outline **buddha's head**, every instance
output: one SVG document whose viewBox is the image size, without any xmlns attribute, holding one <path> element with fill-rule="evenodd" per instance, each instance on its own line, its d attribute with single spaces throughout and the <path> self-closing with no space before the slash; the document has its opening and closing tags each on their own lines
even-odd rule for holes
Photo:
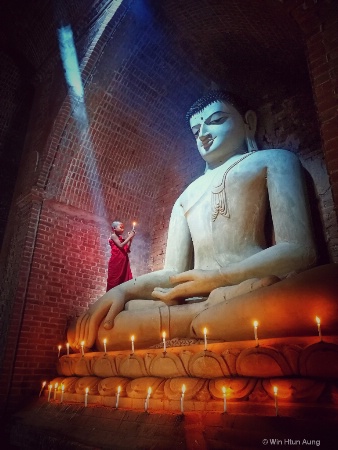
<svg viewBox="0 0 338 450">
<path fill-rule="evenodd" d="M 237 98 L 232 94 L 225 91 L 212 91 L 195 102 L 189 110 L 186 117 L 190 127 L 196 139 L 199 152 L 209 167 L 214 167 L 220 165 L 233 155 L 257 149 L 254 137 L 256 130 L 256 114 L 251 110 L 247 108 L 244 102 Z"/>
</svg>

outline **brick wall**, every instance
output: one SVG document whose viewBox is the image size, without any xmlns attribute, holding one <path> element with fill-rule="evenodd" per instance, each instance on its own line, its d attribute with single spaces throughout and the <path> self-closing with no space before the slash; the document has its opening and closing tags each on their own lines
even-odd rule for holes
<svg viewBox="0 0 338 450">
<path fill-rule="evenodd" d="M 338 71 L 338 4 L 334 1 L 319 1 L 309 0 L 293 2 L 289 0 L 284 3 L 290 14 L 298 24 L 303 34 L 306 45 L 309 69 L 318 118 L 320 125 L 320 130 L 325 161 L 329 177 L 329 185 L 327 189 L 331 189 L 334 208 L 330 207 L 330 200 L 324 201 L 325 230 L 333 260 L 337 263 L 338 253 L 337 207 L 338 197 L 338 89 L 337 85 Z"/>
</svg>

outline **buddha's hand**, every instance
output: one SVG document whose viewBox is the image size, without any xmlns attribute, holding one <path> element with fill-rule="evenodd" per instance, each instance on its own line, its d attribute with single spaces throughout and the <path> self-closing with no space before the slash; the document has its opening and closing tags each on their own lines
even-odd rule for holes
<svg viewBox="0 0 338 450">
<path fill-rule="evenodd" d="M 196 269 L 187 271 L 170 277 L 170 284 L 177 284 L 175 287 L 167 289 L 158 287 L 154 289 L 152 296 L 164 302 L 169 305 L 172 305 L 181 303 L 183 299 L 190 298 L 196 296 L 208 296 L 213 289 L 223 286 L 225 282 L 224 278 L 218 270 L 203 270 Z"/>
<path fill-rule="evenodd" d="M 122 311 L 125 302 L 123 292 L 117 286 L 106 293 L 105 295 L 98 300 L 86 311 L 77 319 L 75 332 L 75 336 L 72 347 L 79 349 L 83 341 L 84 345 L 84 349 L 88 349 L 92 348 L 97 337 L 99 327 L 102 321 L 105 329 L 112 329 L 114 322 L 114 320 L 118 313 Z"/>
</svg>

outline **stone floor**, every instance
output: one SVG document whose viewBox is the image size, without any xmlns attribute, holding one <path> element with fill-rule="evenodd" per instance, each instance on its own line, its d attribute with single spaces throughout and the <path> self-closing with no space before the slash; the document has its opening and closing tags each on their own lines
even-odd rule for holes
<svg viewBox="0 0 338 450">
<path fill-rule="evenodd" d="M 39 399 L 15 415 L 12 421 L 10 433 L 10 449 L 83 450 L 227 450 L 271 449 L 276 447 L 282 449 L 310 449 L 333 450 L 338 448 L 338 408 L 315 405 L 300 406 L 290 405 L 282 405 L 276 418 L 274 408 L 265 409 L 260 405 L 231 404 L 227 413 L 189 411 L 183 414 L 153 411 L 118 409 L 101 406 L 58 403 L 48 402 L 44 399 Z"/>
</svg>

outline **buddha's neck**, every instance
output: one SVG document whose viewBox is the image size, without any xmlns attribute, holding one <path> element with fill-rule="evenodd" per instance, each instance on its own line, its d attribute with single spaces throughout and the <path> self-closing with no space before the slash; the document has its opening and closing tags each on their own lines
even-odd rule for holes
<svg viewBox="0 0 338 450">
<path fill-rule="evenodd" d="M 236 153 L 228 157 L 218 161 L 209 163 L 207 161 L 206 164 L 205 173 L 209 172 L 222 166 L 226 164 L 231 164 L 243 156 L 246 152 L 244 151 L 239 151 L 241 152 L 236 152 Z"/>
</svg>

